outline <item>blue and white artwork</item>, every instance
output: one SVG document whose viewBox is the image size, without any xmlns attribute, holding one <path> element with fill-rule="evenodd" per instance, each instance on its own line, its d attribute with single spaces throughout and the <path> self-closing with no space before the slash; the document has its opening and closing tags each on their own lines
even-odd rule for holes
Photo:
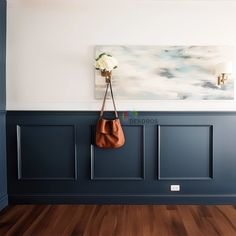
<svg viewBox="0 0 236 236">
<path fill-rule="evenodd" d="M 118 68 L 113 70 L 112 77 L 113 88 L 117 99 L 146 100 L 234 100 L 234 79 L 232 75 L 222 85 L 218 85 L 217 80 L 217 65 L 224 63 L 233 62 L 233 48 L 229 46 L 96 46 L 95 51 L 96 57 L 103 52 L 109 53 L 117 59 L 118 63 Z M 95 73 L 95 98 L 100 99 L 104 96 L 105 80 L 97 70 Z"/>
</svg>

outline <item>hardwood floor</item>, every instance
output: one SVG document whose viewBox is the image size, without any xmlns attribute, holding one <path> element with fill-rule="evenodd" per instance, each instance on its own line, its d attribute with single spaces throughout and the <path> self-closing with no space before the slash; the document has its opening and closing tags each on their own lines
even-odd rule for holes
<svg viewBox="0 0 236 236">
<path fill-rule="evenodd" d="M 196 205 L 15 205 L 7 208 L 0 212 L 0 236 L 71 236 L 151 236 L 231 236 L 236 236 L 236 210 L 235 206 L 225 205 L 210 206 Z"/>
</svg>

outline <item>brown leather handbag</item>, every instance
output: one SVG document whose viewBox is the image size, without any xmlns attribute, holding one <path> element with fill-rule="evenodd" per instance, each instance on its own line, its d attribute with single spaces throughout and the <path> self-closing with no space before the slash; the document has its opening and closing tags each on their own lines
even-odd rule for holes
<svg viewBox="0 0 236 236">
<path fill-rule="evenodd" d="M 125 139 L 123 131 L 118 115 L 116 108 L 113 94 L 112 87 L 110 80 L 107 83 L 107 85 L 103 101 L 102 108 L 100 113 L 100 117 L 97 123 L 96 130 L 96 136 L 95 143 L 96 141 L 96 146 L 102 148 L 118 148 L 124 145 L 125 141 Z M 105 104 L 107 96 L 108 88 L 110 87 L 112 101 L 113 103 L 115 115 L 115 119 L 104 119 L 103 117 Z"/>
</svg>

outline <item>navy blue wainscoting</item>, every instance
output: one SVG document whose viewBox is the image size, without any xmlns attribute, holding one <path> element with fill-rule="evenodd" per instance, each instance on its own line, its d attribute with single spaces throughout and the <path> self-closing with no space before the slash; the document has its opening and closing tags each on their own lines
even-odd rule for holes
<svg viewBox="0 0 236 236">
<path fill-rule="evenodd" d="M 120 114 L 126 138 L 125 146 L 119 149 L 110 149 L 106 150 L 97 148 L 94 144 L 95 127 L 99 112 L 71 112 L 9 111 L 7 115 L 7 149 L 8 171 L 8 185 L 9 199 L 11 203 L 125 203 L 134 204 L 157 203 L 181 204 L 198 203 L 212 204 L 219 203 L 236 203 L 236 113 L 232 112 L 140 112 L 134 117 L 124 117 Z M 180 185 L 180 192 L 170 192 L 170 185 Z"/>
<path fill-rule="evenodd" d="M 4 111 L 0 111 L 0 210 L 4 208 L 8 203 L 7 190 L 7 183 L 6 166 L 6 145 L 5 138 L 6 134 L 5 129 L 5 113 Z"/>
</svg>

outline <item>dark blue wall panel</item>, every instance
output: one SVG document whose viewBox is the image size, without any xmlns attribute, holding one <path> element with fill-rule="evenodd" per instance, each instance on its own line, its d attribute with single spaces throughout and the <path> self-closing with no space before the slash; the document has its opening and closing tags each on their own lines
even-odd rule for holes
<svg viewBox="0 0 236 236">
<path fill-rule="evenodd" d="M 37 180 L 46 179 L 77 179 L 77 167 L 76 144 L 76 128 L 72 125 L 42 125 L 29 125 L 17 126 L 17 147 L 18 179 L 32 180 L 33 179 Z"/>
<path fill-rule="evenodd" d="M 139 180 L 145 178 L 145 142 L 144 144 L 145 138 L 144 126 L 130 125 L 132 126 L 125 125 L 123 128 L 126 140 L 125 144 L 122 148 L 114 149 L 110 149 L 106 150 L 104 156 L 104 149 L 98 148 L 94 145 L 91 145 L 91 179 L 94 180 Z"/>
<path fill-rule="evenodd" d="M 170 179 L 174 180 L 185 179 L 191 180 L 202 179 L 208 179 L 213 177 L 213 126 L 205 125 L 173 125 L 169 126 L 159 126 L 158 129 L 159 138 L 158 142 L 159 154 L 159 179 Z"/>
<path fill-rule="evenodd" d="M 0 111 L 0 210 L 6 206 L 7 204 L 7 186 L 6 169 L 6 148 L 5 138 L 6 134 L 5 129 L 5 112 Z"/>
<path fill-rule="evenodd" d="M 55 112 L 13 111 L 7 113 L 7 148 L 8 170 L 8 184 L 9 198 L 12 203 L 175 203 L 215 203 L 236 203 L 236 174 L 235 170 L 236 162 L 236 112 L 139 112 L 135 118 L 125 118 L 121 120 L 123 125 L 127 141 L 124 147 L 116 150 L 107 150 L 99 149 L 94 146 L 94 127 L 98 118 L 98 112 Z M 173 184 L 179 184 L 181 192 L 171 192 L 169 186 Z M 22 165 L 22 178 L 19 179 L 19 151 Z M 19 127 L 21 127 L 20 137 L 21 149 L 19 145 Z M 75 169 L 77 172 L 77 178 L 73 178 Z"/>
</svg>

